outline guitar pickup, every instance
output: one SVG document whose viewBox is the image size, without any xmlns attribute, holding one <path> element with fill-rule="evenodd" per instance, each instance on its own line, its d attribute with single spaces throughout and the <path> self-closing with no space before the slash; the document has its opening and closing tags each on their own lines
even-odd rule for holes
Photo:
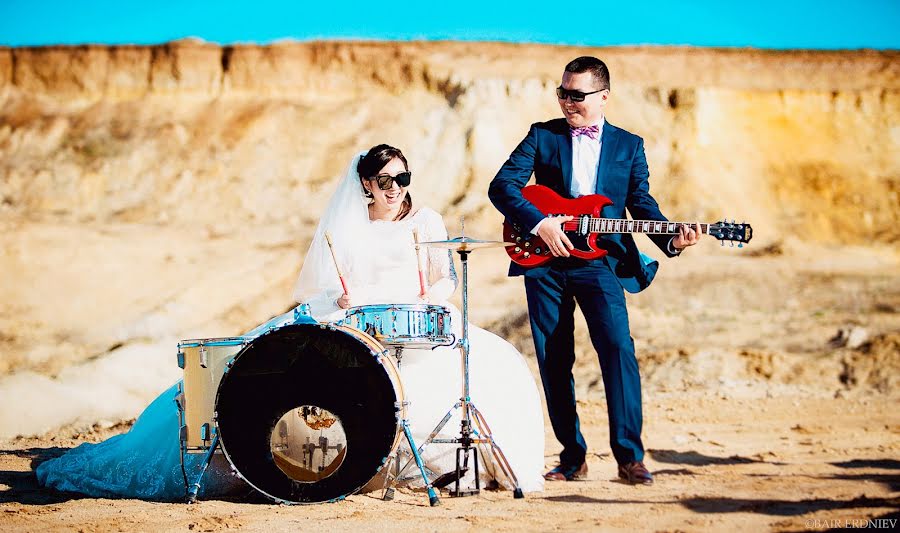
<svg viewBox="0 0 900 533">
<path fill-rule="evenodd" d="M 581 236 L 585 236 L 590 233 L 589 229 L 591 218 L 591 216 L 587 214 L 578 216 L 578 225 L 577 234 Z"/>
</svg>

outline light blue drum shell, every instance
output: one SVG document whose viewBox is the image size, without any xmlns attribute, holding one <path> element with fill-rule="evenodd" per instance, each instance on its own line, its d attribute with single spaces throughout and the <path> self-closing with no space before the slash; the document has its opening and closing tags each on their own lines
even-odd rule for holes
<svg viewBox="0 0 900 533">
<path fill-rule="evenodd" d="M 432 304 L 373 304 L 350 308 L 345 318 L 338 323 L 369 333 L 384 344 L 395 344 L 418 348 L 431 348 L 452 345 L 455 341 L 455 337 L 452 333 L 450 311 L 445 307 Z"/>
</svg>

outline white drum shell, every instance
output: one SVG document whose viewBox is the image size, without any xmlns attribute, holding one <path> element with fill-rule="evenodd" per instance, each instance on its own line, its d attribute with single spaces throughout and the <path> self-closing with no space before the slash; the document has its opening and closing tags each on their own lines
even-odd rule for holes
<svg viewBox="0 0 900 533">
<path fill-rule="evenodd" d="M 183 387 L 184 401 L 183 439 L 188 453 L 203 453 L 210 448 L 214 423 L 215 400 L 218 387 L 228 363 L 252 340 L 244 337 L 222 338 L 186 340 L 179 343 L 179 364 L 183 361 L 184 377 Z"/>
</svg>

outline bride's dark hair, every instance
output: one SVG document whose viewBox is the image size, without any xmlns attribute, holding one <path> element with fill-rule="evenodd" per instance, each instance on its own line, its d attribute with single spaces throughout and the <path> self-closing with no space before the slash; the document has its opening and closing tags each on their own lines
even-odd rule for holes
<svg viewBox="0 0 900 533">
<path fill-rule="evenodd" d="M 398 157 L 403 163 L 406 171 L 409 171 L 407 159 L 399 149 L 386 144 L 379 144 L 369 149 L 366 155 L 359 160 L 357 167 L 357 171 L 362 181 L 373 178 L 393 159 Z M 402 202 L 400 210 L 394 220 L 401 220 L 411 211 L 412 203 L 411 195 L 407 192 L 405 197 Z M 371 198 L 372 194 L 366 190 L 366 196 Z"/>
</svg>

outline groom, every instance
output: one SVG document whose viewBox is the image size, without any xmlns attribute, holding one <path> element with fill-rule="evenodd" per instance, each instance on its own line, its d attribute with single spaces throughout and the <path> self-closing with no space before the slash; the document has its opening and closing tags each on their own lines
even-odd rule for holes
<svg viewBox="0 0 900 533">
<path fill-rule="evenodd" d="M 659 263 L 644 261 L 630 234 L 605 235 L 599 244 L 610 252 L 605 258 L 589 261 L 569 257 L 573 247 L 560 225 L 571 216 L 547 217 L 523 197 L 521 190 L 534 174 L 536 182 L 567 198 L 600 193 L 613 201 L 601 211 L 604 218 L 625 218 L 625 208 L 634 219 L 666 220 L 649 191 L 649 174 L 642 139 L 605 121 L 604 110 L 610 95 L 609 68 L 595 57 L 580 57 L 567 64 L 556 94 L 564 118 L 534 124 L 492 181 L 488 193 L 493 204 L 506 217 L 544 239 L 556 259 L 540 267 L 528 269 L 512 263 L 509 275 L 523 275 L 534 343 L 554 435 L 563 446 L 559 465 L 544 475 L 547 480 L 574 480 L 586 477 L 586 443 L 581 432 L 574 390 L 574 313 L 576 302 L 585 316 L 593 345 L 598 355 L 607 400 L 610 442 L 620 477 L 632 484 L 651 484 L 653 479 L 643 462 L 641 389 L 639 371 L 630 334 L 623 288 L 636 293 L 648 286 L 655 274 Z M 677 256 L 683 249 L 696 243 L 700 234 L 684 225 L 678 235 L 649 235 L 655 244 L 669 257 Z"/>
</svg>

